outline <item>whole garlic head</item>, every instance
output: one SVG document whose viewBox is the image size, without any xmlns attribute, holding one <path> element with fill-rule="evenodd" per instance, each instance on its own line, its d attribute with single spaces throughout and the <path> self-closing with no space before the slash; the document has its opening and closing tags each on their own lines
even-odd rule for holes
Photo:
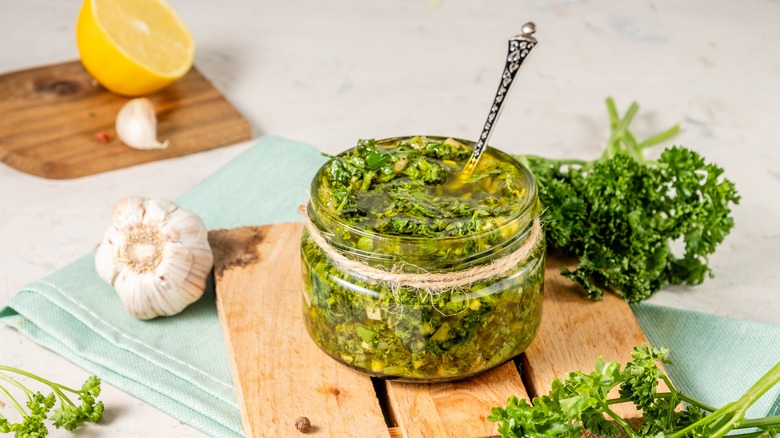
<svg viewBox="0 0 780 438">
<path fill-rule="evenodd" d="M 133 195 L 119 201 L 113 208 L 113 221 L 96 253 L 95 264 L 98 275 L 114 287 L 124 306 L 131 314 L 140 319 L 146 319 L 177 314 L 204 294 L 207 277 L 213 265 L 213 256 L 208 241 L 207 229 L 201 219 L 196 215 L 180 208 L 170 201 L 161 199 L 147 199 Z"/>
</svg>

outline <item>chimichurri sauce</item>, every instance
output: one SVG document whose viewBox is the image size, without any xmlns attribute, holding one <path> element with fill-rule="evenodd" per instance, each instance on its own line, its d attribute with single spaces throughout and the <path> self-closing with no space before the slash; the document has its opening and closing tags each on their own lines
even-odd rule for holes
<svg viewBox="0 0 780 438">
<path fill-rule="evenodd" d="M 453 139 L 413 137 L 383 141 L 361 140 L 356 147 L 331 158 L 315 177 L 308 212 L 313 223 L 345 256 L 371 266 L 411 274 L 458 271 L 468 267 L 481 266 L 512 253 L 525 243 L 532 222 L 541 212 L 530 173 L 504 154 L 488 148 L 471 176 L 464 178 L 462 170 L 474 149 Z M 304 321 L 313 340 L 327 354 L 345 364 L 371 375 L 413 381 L 444 381 L 468 377 L 504 363 L 523 351 L 534 338 L 540 322 L 544 271 L 544 238 L 534 243 L 530 254 L 509 270 L 493 277 L 444 290 L 424 290 L 370 278 L 338 265 L 305 231 L 302 238 Z"/>
<path fill-rule="evenodd" d="M 524 203 L 526 192 L 520 170 L 515 164 L 499 158 L 493 149 L 487 149 L 471 176 L 463 177 L 463 169 L 472 152 L 471 148 L 455 140 L 431 141 L 423 136 L 378 143 L 373 140 L 360 140 L 357 147 L 331 159 L 321 177 L 319 196 L 330 212 L 358 228 L 382 234 L 417 237 L 435 237 L 466 236 L 496 228 L 518 214 Z"/>
</svg>

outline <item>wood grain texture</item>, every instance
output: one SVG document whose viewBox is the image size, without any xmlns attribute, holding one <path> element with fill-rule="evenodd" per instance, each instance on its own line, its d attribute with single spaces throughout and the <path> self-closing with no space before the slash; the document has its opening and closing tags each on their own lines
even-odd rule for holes
<svg viewBox="0 0 780 438">
<path fill-rule="evenodd" d="M 299 245 L 301 224 L 280 224 L 258 228 L 261 238 L 256 248 L 247 248 L 247 259 L 257 258 L 254 263 L 219 266 L 216 279 L 217 307 L 227 346 L 246 435 L 252 437 L 273 437 L 296 436 L 295 420 L 302 415 L 310 419 L 313 429 L 308 435 L 322 437 L 338 437 L 361 436 L 390 437 L 370 378 L 346 367 L 331 359 L 310 340 L 303 323 Z M 213 242 L 217 236 L 229 242 L 231 232 L 246 232 L 241 228 L 216 232 L 209 238 Z M 234 253 L 241 250 L 240 245 L 235 245 L 230 260 L 243 260 Z"/>
<path fill-rule="evenodd" d="M 278 224 L 249 230 L 241 228 L 210 233 L 210 241 L 215 248 L 215 268 L 217 284 L 217 306 L 228 348 L 247 436 L 289 436 L 297 416 L 308 416 L 316 427 L 315 436 L 360 437 L 364 436 L 469 438 L 495 436 L 495 425 L 486 420 L 492 406 L 505 406 L 510 395 L 523 398 L 548 392 L 553 379 L 574 370 L 592 371 L 595 358 L 601 355 L 607 360 L 628 361 L 633 346 L 647 341 L 627 304 L 615 296 L 607 295 L 599 302 L 588 301 L 578 286 L 560 275 L 559 270 L 563 263 L 555 259 L 547 261 L 542 323 L 536 338 L 520 359 L 523 379 L 512 362 L 472 378 L 456 382 L 432 384 L 415 384 L 386 381 L 387 394 L 378 398 L 369 378 L 331 359 L 310 340 L 305 328 L 302 314 L 299 242 L 301 224 Z M 625 417 L 636 416 L 636 411 L 617 404 L 613 408 Z M 384 402 L 392 427 L 387 427 L 380 407 Z"/>
<path fill-rule="evenodd" d="M 524 353 L 523 366 L 529 393 L 534 396 L 547 393 L 555 377 L 564 377 L 573 370 L 592 371 L 597 357 L 602 355 L 605 361 L 617 361 L 624 365 L 629 360 L 633 346 L 648 342 L 626 301 L 606 292 L 602 301 L 590 301 L 586 299 L 580 286 L 560 275 L 560 269 L 570 263 L 548 258 L 545 274 L 545 295 L 541 325 L 537 336 Z M 623 404 L 611 407 L 623 417 L 633 417 L 638 415 L 633 406 Z"/>
<path fill-rule="evenodd" d="M 96 84 L 78 61 L 63 63 L 0 75 L 0 160 L 17 169 L 38 176 L 55 179 L 68 179 L 184 155 L 229 145 L 251 139 L 251 127 L 232 105 L 193 67 L 188 74 L 170 86 L 147 97 L 153 102 L 158 115 L 158 139 L 171 141 L 170 147 L 163 150 L 141 151 L 125 146 L 117 139 L 114 124 L 119 108 L 130 99 L 109 92 Z M 97 133 L 109 134 L 110 140 L 106 142 L 98 138 Z"/>
<path fill-rule="evenodd" d="M 496 424 L 486 421 L 492 407 L 505 406 L 508 398 L 512 395 L 522 398 L 527 398 L 526 392 L 514 362 L 511 361 L 488 372 L 469 379 L 450 383 L 420 384 L 393 382 L 388 382 L 388 394 L 400 428 L 404 433 L 404 437 L 415 438 L 436 437 L 467 438 L 492 436 L 496 434 Z"/>
</svg>

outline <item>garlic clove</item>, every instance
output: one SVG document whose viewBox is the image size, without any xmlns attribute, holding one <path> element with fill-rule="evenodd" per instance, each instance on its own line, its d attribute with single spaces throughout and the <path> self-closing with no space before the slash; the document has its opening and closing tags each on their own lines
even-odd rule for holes
<svg viewBox="0 0 780 438">
<path fill-rule="evenodd" d="M 112 220 L 117 229 L 123 230 L 137 226 L 141 223 L 144 210 L 143 206 L 144 198 L 137 196 L 131 196 L 122 199 L 112 208 Z"/>
<path fill-rule="evenodd" d="M 117 291 L 121 290 L 120 299 L 125 308 L 135 317 L 141 319 L 151 319 L 162 314 L 162 309 L 157 305 L 154 291 L 157 288 L 153 274 L 148 272 L 138 272 L 131 269 L 123 269 L 116 278 L 114 285 Z"/>
<path fill-rule="evenodd" d="M 207 240 L 207 230 L 205 225 L 195 227 L 188 224 L 188 222 L 194 220 L 185 214 L 178 214 L 174 212 L 168 216 L 168 220 L 160 225 L 160 230 L 163 235 L 173 240 L 185 242 L 194 242 Z"/>
<path fill-rule="evenodd" d="M 178 207 L 171 201 L 157 199 L 153 201 L 149 200 L 145 200 L 141 205 L 143 211 L 143 215 L 141 218 L 141 223 L 148 225 L 157 224 L 164 224 L 170 220 L 169 215 L 175 212 Z"/>
<path fill-rule="evenodd" d="M 192 244 L 186 245 L 180 242 L 166 244 L 163 251 L 163 260 L 156 271 L 168 286 L 179 288 L 183 294 L 188 294 L 192 300 L 196 299 L 204 292 L 206 279 L 213 264 L 213 256 L 210 249 L 207 245 Z"/>
<path fill-rule="evenodd" d="M 170 243 L 165 245 L 163 252 L 163 258 L 161 262 L 157 267 L 155 271 L 156 275 L 160 278 L 160 284 L 168 288 L 182 288 L 192 271 L 194 256 L 185 246 L 180 243 Z"/>
<path fill-rule="evenodd" d="M 112 247 L 109 245 L 100 245 L 98 248 L 95 256 L 96 270 L 100 277 L 106 282 L 113 285 L 116 277 L 118 273 L 112 252 Z"/>
<path fill-rule="evenodd" d="M 164 149 L 168 147 L 170 141 L 159 142 L 157 138 L 157 120 L 154 108 L 152 102 L 147 98 L 142 97 L 133 99 L 124 104 L 117 116 L 115 124 L 117 135 L 121 142 L 128 146 L 138 149 L 144 150 L 155 149 Z"/>
<path fill-rule="evenodd" d="M 100 277 L 114 287 L 122 303 L 131 314 L 141 319 L 148 319 L 160 316 L 177 314 L 203 295 L 207 278 L 213 265 L 213 255 L 208 242 L 207 230 L 203 222 L 197 215 L 180 208 L 170 201 L 128 197 L 118 202 L 112 211 L 113 221 L 96 253 L 95 266 Z"/>
</svg>

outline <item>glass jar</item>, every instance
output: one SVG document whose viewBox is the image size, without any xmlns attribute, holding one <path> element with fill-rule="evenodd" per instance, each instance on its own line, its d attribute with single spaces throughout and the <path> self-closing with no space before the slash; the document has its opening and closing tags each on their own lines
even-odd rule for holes
<svg viewBox="0 0 780 438">
<path fill-rule="evenodd" d="M 491 264 L 523 248 L 528 255 L 514 262 L 509 269 L 488 278 L 441 290 L 422 289 L 371 278 L 359 269 L 345 268 L 316 243 L 307 229 L 303 232 L 301 244 L 304 318 L 309 335 L 321 349 L 336 360 L 372 376 L 405 381 L 432 382 L 455 380 L 475 375 L 502 364 L 519 354 L 532 342 L 540 323 L 543 288 L 545 245 L 538 221 L 541 212 L 535 180 L 529 170 L 506 153 L 489 148 L 482 160 L 495 160 L 506 163 L 518 171 L 523 189 L 511 216 L 507 217 L 491 229 L 463 236 L 418 237 L 380 233 L 342 219 L 328 204 L 324 165 L 315 175 L 311 188 L 312 198 L 307 206 L 309 223 L 339 256 L 372 268 L 405 275 L 457 272 L 472 268 L 489 268 Z M 396 142 L 403 138 L 377 140 L 378 147 Z M 473 150 L 473 142 L 456 140 Z M 444 141 L 443 137 L 427 137 L 428 141 Z"/>
</svg>

